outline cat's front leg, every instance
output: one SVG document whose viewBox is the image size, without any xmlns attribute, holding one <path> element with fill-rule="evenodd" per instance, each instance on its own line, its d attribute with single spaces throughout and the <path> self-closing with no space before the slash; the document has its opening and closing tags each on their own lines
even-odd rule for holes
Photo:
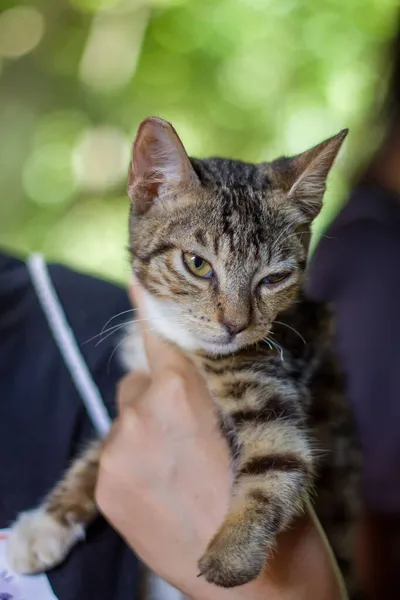
<svg viewBox="0 0 400 600">
<path fill-rule="evenodd" d="M 20 514 L 12 526 L 7 545 L 7 554 L 10 565 L 16 572 L 29 574 L 47 570 L 62 562 L 76 543 L 84 537 L 85 527 L 98 515 L 94 497 L 102 442 L 96 440 L 73 462 L 62 478 L 40 506 Z M 127 329 L 127 335 L 121 348 L 121 358 L 128 369 L 148 371 L 149 367 L 140 331 L 136 323 L 132 322 Z"/>
<path fill-rule="evenodd" d="M 256 578 L 263 569 L 269 553 L 274 547 L 277 534 L 286 528 L 292 520 L 302 509 L 312 481 L 312 455 L 307 434 L 296 422 L 281 418 L 272 411 L 265 423 L 255 410 L 242 410 L 230 415 L 235 419 L 240 451 L 237 460 L 237 467 L 232 499 L 229 511 L 219 530 L 209 544 L 205 553 L 199 562 L 200 573 L 210 582 L 225 587 L 232 587 L 246 583 Z M 268 414 L 264 407 L 265 419 Z"/>
<path fill-rule="evenodd" d="M 96 441 L 91 444 L 78 459 L 74 461 L 63 477 L 39 507 L 20 514 L 11 529 L 6 548 L 7 556 L 10 565 L 16 572 L 24 574 L 31 574 L 47 570 L 61 563 L 75 544 L 84 537 L 85 527 L 97 516 L 97 510 L 94 499 L 102 442 Z"/>
</svg>

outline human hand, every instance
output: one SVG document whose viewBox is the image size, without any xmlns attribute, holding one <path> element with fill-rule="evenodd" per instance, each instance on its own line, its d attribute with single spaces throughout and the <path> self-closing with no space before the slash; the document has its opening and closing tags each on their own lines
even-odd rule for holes
<svg viewBox="0 0 400 600">
<path fill-rule="evenodd" d="M 194 600 L 248 600 L 257 599 L 280 600 L 317 598 L 321 600 L 340 600 L 340 591 L 325 546 L 315 526 L 309 518 L 300 519 L 290 531 L 280 536 L 276 555 L 269 560 L 267 570 L 254 582 L 232 589 L 219 588 L 198 577 L 197 562 L 226 514 L 230 498 L 231 484 L 230 458 L 226 443 L 220 434 L 212 401 L 202 378 L 190 361 L 176 349 L 149 332 L 142 331 L 151 370 L 150 376 L 137 373 L 128 375 L 121 383 L 118 393 L 119 416 L 113 427 L 101 460 L 96 496 L 100 509 L 138 555 L 155 572 Z"/>
</svg>

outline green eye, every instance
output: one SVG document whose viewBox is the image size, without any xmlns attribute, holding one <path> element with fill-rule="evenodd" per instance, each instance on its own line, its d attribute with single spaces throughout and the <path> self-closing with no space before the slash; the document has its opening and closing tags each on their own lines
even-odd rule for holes
<svg viewBox="0 0 400 600">
<path fill-rule="evenodd" d="M 213 270 L 210 264 L 202 258 L 196 255 L 189 253 L 183 253 L 183 261 L 186 266 L 190 272 L 199 277 L 204 278 L 210 278 L 213 274 Z"/>
<path fill-rule="evenodd" d="M 276 284 L 282 281 L 287 278 L 290 274 L 291 273 L 285 272 L 281 273 L 277 273 L 271 274 L 267 277 L 262 280 L 262 284 L 265 285 L 271 285 Z"/>
</svg>

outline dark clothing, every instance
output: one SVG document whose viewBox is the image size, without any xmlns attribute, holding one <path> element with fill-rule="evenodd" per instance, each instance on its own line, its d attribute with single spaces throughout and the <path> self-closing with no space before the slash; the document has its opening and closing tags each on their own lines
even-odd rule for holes
<svg viewBox="0 0 400 600">
<path fill-rule="evenodd" d="M 311 261 L 308 285 L 308 292 L 312 299 L 332 303 L 336 326 L 337 345 L 347 380 L 348 390 L 363 448 L 365 497 L 368 509 L 400 515 L 400 200 L 381 190 L 361 187 L 355 193 L 321 240 Z"/>
<path fill-rule="evenodd" d="M 93 426 L 52 335 L 25 264 L 0 253 L 0 528 L 7 528 L 20 511 L 35 507 L 58 480 L 71 459 L 82 446 L 95 435 Z M 124 291 L 113 285 L 72 271 L 64 267 L 53 265 L 49 269 L 54 286 L 90 371 L 110 414 L 114 415 L 116 382 L 124 375 L 116 357 L 111 356 L 120 338 L 116 333 L 97 346 L 97 340 L 85 343 L 99 332 L 110 317 L 131 307 Z M 48 574 L 51 585 L 59 600 L 95 599 L 100 600 L 133 600 L 138 597 L 138 561 L 128 547 L 104 520 L 99 518 L 87 531 L 87 541 L 75 547 L 65 563 Z"/>
</svg>

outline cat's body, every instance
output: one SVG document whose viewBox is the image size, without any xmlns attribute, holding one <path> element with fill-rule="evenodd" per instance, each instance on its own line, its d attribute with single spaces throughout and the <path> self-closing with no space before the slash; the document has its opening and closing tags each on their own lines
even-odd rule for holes
<svg viewBox="0 0 400 600">
<path fill-rule="evenodd" d="M 343 139 L 344 133 L 293 159 L 284 159 L 260 166 L 222 159 L 189 160 L 174 130 L 162 120 L 150 119 L 143 122 L 136 140 L 128 190 L 132 200 L 130 235 L 133 270 L 144 289 L 146 315 L 158 332 L 188 353 L 205 377 L 220 416 L 221 429 L 228 440 L 234 457 L 232 500 L 228 515 L 198 563 L 201 573 L 208 581 L 227 587 L 239 585 L 258 576 L 279 532 L 287 527 L 311 495 L 315 497 L 317 512 L 353 591 L 351 567 L 352 525 L 357 512 L 359 457 L 345 401 L 342 382 L 330 345 L 330 317 L 325 309 L 304 299 L 301 290 L 308 248 L 309 224 L 321 206 L 326 177 Z M 61 561 L 96 513 L 93 495 L 101 443 L 95 443 L 71 468 L 40 509 L 23 515 L 14 527 L 9 547 L 10 560 L 18 570 L 32 572 L 47 568 Z M 133 334 L 133 343 L 126 346 L 124 354 L 128 366 L 145 367 L 138 337 Z"/>
<path fill-rule="evenodd" d="M 285 420 L 289 425 L 302 423 L 313 448 L 315 470 L 311 500 L 319 520 L 327 536 L 351 597 L 356 593 L 353 566 L 355 524 L 360 511 L 360 488 L 361 454 L 344 389 L 344 381 L 332 344 L 332 318 L 328 307 L 309 300 L 301 293 L 295 304 L 280 315 L 270 334 L 272 343 L 259 344 L 227 357 L 192 355 L 193 360 L 203 373 L 223 416 L 231 415 L 220 425 L 231 445 L 233 455 L 237 454 L 237 437 L 234 430 L 249 427 L 253 430 L 261 424 L 280 427 Z M 132 334 L 123 348 L 122 357 L 127 368 L 138 365 L 143 369 L 147 368 L 146 358 L 140 336 L 139 326 L 132 326 Z M 268 390 L 266 395 L 256 394 L 266 400 L 253 411 L 251 394 L 255 394 L 254 388 L 260 375 Z M 272 391 L 282 384 L 292 386 L 301 403 L 288 401 L 287 388 L 284 400 Z"/>
</svg>

